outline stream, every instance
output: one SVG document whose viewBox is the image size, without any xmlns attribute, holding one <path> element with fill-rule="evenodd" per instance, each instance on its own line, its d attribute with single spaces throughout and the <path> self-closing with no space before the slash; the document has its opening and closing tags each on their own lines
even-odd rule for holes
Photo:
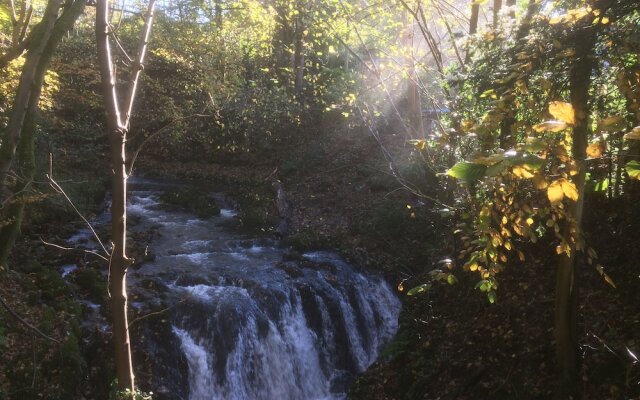
<svg viewBox="0 0 640 400">
<path fill-rule="evenodd" d="M 151 317 L 141 322 L 147 354 L 151 354 L 154 386 L 163 398 L 198 400 L 321 400 L 344 399 L 354 375 L 363 372 L 377 359 L 380 349 L 396 333 L 400 304 L 389 285 L 380 277 L 367 273 L 349 264 L 333 252 L 321 251 L 298 254 L 270 239 L 247 236 L 229 228 L 237 217 L 232 205 L 220 194 L 212 194 L 221 209 L 220 216 L 204 219 L 164 207 L 160 200 L 161 192 L 173 189 L 170 185 L 136 178 L 131 180 L 128 210 L 131 234 L 148 232 L 148 253 L 154 255 L 129 273 L 129 285 L 133 300 L 129 305 L 136 310 L 153 310 L 166 307 L 164 330 Z M 70 239 L 71 244 L 88 243 L 88 231 L 82 231 Z M 106 222 L 106 214 L 97 218 L 99 224 Z"/>
</svg>

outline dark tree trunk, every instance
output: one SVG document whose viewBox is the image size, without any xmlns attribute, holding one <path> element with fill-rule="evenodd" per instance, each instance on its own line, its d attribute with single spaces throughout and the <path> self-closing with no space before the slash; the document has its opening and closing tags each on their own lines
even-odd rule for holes
<svg viewBox="0 0 640 400">
<path fill-rule="evenodd" d="M 478 25 L 479 14 L 480 4 L 476 2 L 472 2 L 471 7 L 471 13 L 470 22 L 469 33 L 472 35 L 476 33 L 477 33 Z"/>
<path fill-rule="evenodd" d="M 572 134 L 572 153 L 578 169 L 572 179 L 578 191 L 578 200 L 567 205 L 563 234 L 570 247 L 570 253 L 559 255 L 556 285 L 555 316 L 556 355 L 561 374 L 562 393 L 564 397 L 570 396 L 577 388 L 579 365 L 577 323 L 579 276 L 577 269 L 576 242 L 581 240 L 580 235 L 584 203 L 586 167 L 585 162 L 589 131 L 589 91 L 593 66 L 593 51 L 596 39 L 596 32 L 593 27 L 589 27 L 574 35 L 573 42 L 576 53 L 569 71 L 570 98 L 575 114 L 575 122 Z"/>
<path fill-rule="evenodd" d="M 494 0 L 493 3 L 493 28 L 496 29 L 498 25 L 499 17 L 499 13 L 502 7 L 502 0 Z"/>
<path fill-rule="evenodd" d="M 0 151 L 3 175 L 1 188 L 3 192 L 3 203 L 12 194 L 8 188 L 7 175 L 11 169 L 16 152 L 18 156 L 18 164 L 15 170 L 17 177 L 12 195 L 21 194 L 16 198 L 12 199 L 11 203 L 2 214 L 2 219 L 13 221 L 0 229 L 0 263 L 5 264 L 12 248 L 19 234 L 24 213 L 25 203 L 21 198 L 28 196 L 35 172 L 34 146 L 38 108 L 41 92 L 51 59 L 63 37 L 73 26 L 84 10 L 85 0 L 76 0 L 66 7 L 60 17 L 56 19 L 52 10 L 46 10 L 49 14 L 48 18 L 53 18 L 53 24 L 43 23 L 40 27 L 41 32 L 31 38 L 40 42 L 33 42 L 34 49 L 29 51 L 18 89 L 5 142 L 3 142 Z"/>
<path fill-rule="evenodd" d="M 49 0 L 42 21 L 34 29 L 34 34 L 21 75 L 12 110 L 4 137 L 0 149 L 0 202 L 4 202 L 8 196 L 7 183 L 8 176 L 14 161 L 17 147 L 21 137 L 25 120 L 28 112 L 30 99 L 33 95 L 42 56 L 48 44 L 57 19 L 62 0 Z"/>
</svg>

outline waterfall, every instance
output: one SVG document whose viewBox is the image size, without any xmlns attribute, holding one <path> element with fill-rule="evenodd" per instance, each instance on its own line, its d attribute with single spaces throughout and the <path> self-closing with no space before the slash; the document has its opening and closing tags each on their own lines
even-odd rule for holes
<svg viewBox="0 0 640 400">
<path fill-rule="evenodd" d="M 159 206 L 158 186 L 148 190 L 137 190 L 131 193 L 129 211 L 135 221 L 132 232 L 153 232 L 148 249 L 156 256 L 131 274 L 132 287 L 140 298 L 139 304 L 158 304 L 161 297 L 163 306 L 170 306 L 167 318 L 172 327 L 166 334 L 149 327 L 146 334 L 156 367 L 154 376 L 167 399 L 186 398 L 196 400 L 329 400 L 344 399 L 353 376 L 364 371 L 377 359 L 380 349 L 396 332 L 400 303 L 390 286 L 380 277 L 361 272 L 330 251 L 291 255 L 290 251 L 272 240 L 248 237 L 225 228 L 237 215 L 232 209 L 223 207 L 220 216 L 204 220 Z M 150 282 L 163 289 L 160 297 L 154 292 L 145 292 L 136 282 Z"/>
</svg>

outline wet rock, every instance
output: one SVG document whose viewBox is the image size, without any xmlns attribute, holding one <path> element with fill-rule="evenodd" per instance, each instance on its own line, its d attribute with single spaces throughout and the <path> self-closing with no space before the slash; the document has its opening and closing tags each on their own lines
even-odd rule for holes
<svg viewBox="0 0 640 400">
<path fill-rule="evenodd" d="M 276 267 L 284 271 L 289 277 L 294 278 L 298 278 L 303 276 L 304 274 L 303 273 L 296 263 L 291 261 L 284 261 L 286 262 L 281 262 L 276 265 Z"/>
<path fill-rule="evenodd" d="M 201 276 L 188 274 L 183 274 L 178 277 L 175 283 L 178 286 L 186 286 L 205 285 L 209 285 L 210 283 L 206 278 Z"/>
</svg>

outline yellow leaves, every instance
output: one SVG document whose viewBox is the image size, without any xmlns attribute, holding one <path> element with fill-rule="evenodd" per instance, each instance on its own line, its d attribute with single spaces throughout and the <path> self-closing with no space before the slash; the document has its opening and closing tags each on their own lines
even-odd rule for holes
<svg viewBox="0 0 640 400">
<path fill-rule="evenodd" d="M 626 120 L 621 116 L 617 115 L 613 115 L 602 120 L 598 124 L 598 130 L 610 132 L 614 132 L 618 131 L 622 129 L 626 126 Z"/>
<path fill-rule="evenodd" d="M 538 133 L 547 131 L 552 132 L 559 132 L 565 129 L 569 126 L 575 124 L 575 113 L 572 104 L 560 101 L 554 101 L 549 104 L 548 111 L 555 119 L 543 122 L 532 127 Z"/>
<path fill-rule="evenodd" d="M 592 13 L 593 10 L 589 7 L 582 7 L 568 10 L 566 14 L 561 15 L 553 17 L 548 22 L 553 25 L 561 23 L 573 24 L 579 20 Z"/>
<path fill-rule="evenodd" d="M 543 132 L 547 131 L 554 132 L 559 132 L 567 128 L 568 124 L 562 121 L 553 120 L 549 120 L 551 121 L 546 121 L 533 126 L 533 129 L 537 132 Z"/>
<path fill-rule="evenodd" d="M 564 197 L 564 195 L 560 181 L 554 181 L 548 186 L 547 190 L 547 194 L 548 198 L 551 203 L 552 204 L 556 204 L 562 201 Z"/>
<path fill-rule="evenodd" d="M 538 174 L 534 176 L 532 180 L 534 185 L 536 189 L 542 190 L 547 188 L 548 187 L 548 183 L 544 177 L 545 176 L 539 175 Z"/>
<path fill-rule="evenodd" d="M 561 184 L 564 195 L 568 198 L 574 201 L 578 201 L 579 194 L 577 189 L 574 183 L 568 180 L 561 180 Z"/>
<path fill-rule="evenodd" d="M 556 246 L 556 253 L 559 255 L 564 253 L 565 254 L 568 256 L 570 256 L 572 250 L 570 245 L 568 243 L 564 242 Z"/>
<path fill-rule="evenodd" d="M 532 218 L 528 218 L 526 221 L 526 222 L 529 226 L 533 225 L 534 221 Z"/>
<path fill-rule="evenodd" d="M 640 140 L 640 126 L 636 126 L 629 132 L 624 135 L 624 139 L 629 140 Z"/>
<path fill-rule="evenodd" d="M 523 166 L 514 166 L 512 171 L 514 175 L 518 178 L 528 179 L 534 177 L 534 175 L 530 170 Z"/>
<path fill-rule="evenodd" d="M 605 144 L 603 143 L 592 143 L 587 146 L 586 151 L 588 157 L 591 158 L 600 158 L 605 150 L 606 148 Z"/>
<path fill-rule="evenodd" d="M 547 189 L 547 195 L 551 204 L 555 205 L 559 203 L 566 197 L 571 200 L 575 201 L 578 199 L 579 195 L 578 191 L 574 183 L 569 180 L 563 178 L 555 181 L 550 184 Z"/>
<path fill-rule="evenodd" d="M 558 101 L 554 101 L 549 104 L 549 113 L 555 118 L 559 120 L 571 125 L 575 123 L 575 113 L 572 105 L 569 103 Z"/>
</svg>

